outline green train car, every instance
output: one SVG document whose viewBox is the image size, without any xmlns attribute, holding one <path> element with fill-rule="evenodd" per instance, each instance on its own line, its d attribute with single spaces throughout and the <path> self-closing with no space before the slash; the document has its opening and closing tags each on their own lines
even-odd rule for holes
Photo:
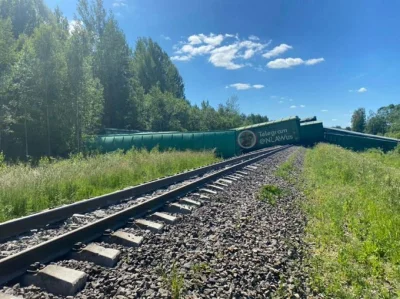
<svg viewBox="0 0 400 299">
<path fill-rule="evenodd" d="M 109 136 L 100 136 L 96 139 L 94 147 L 98 149 L 102 152 L 108 152 L 120 149 L 127 151 L 132 148 L 143 148 L 150 150 L 157 146 L 161 150 L 175 149 L 180 150 L 184 150 L 188 149 L 195 150 L 216 150 L 216 154 L 225 158 L 234 156 L 236 153 L 236 148 L 233 146 L 235 142 L 235 131 L 214 131 L 212 132 L 197 132 L 175 133 L 145 133 L 121 135 Z"/>
<path fill-rule="evenodd" d="M 236 133 L 236 142 L 237 152 L 247 152 L 277 145 L 290 144 L 298 143 L 300 139 L 300 119 L 297 117 L 290 117 L 282 120 L 263 123 L 234 129 Z"/>
<path fill-rule="evenodd" d="M 286 119 L 259 124 L 225 131 L 199 132 L 164 132 L 148 133 L 118 134 L 98 136 L 89 147 L 104 152 L 114 151 L 120 149 L 125 151 L 134 148 L 144 148 L 148 150 L 157 147 L 161 150 L 173 149 L 182 150 L 215 150 L 217 154 L 222 157 L 227 158 L 247 152 L 275 145 L 297 143 L 300 137 L 298 116 Z"/>
<path fill-rule="evenodd" d="M 304 122 L 300 124 L 300 128 L 301 144 L 306 145 L 312 145 L 318 142 L 319 142 L 323 141 L 324 137 L 324 132 L 323 123 L 318 121 L 311 121 L 307 122 Z"/>
<path fill-rule="evenodd" d="M 356 132 L 333 128 L 324 128 L 324 140 L 327 142 L 339 145 L 343 147 L 351 149 L 355 151 L 362 151 L 371 148 L 379 148 L 385 151 L 389 151 L 394 149 L 400 142 L 398 139 L 391 138 L 380 136 Z"/>
<path fill-rule="evenodd" d="M 215 150 L 217 155 L 226 158 L 256 150 L 277 145 L 293 144 L 312 145 L 319 142 L 328 142 L 340 145 L 344 147 L 356 150 L 362 150 L 373 147 L 376 148 L 381 148 L 386 151 L 394 148 L 400 142 L 395 139 L 330 128 L 324 128 L 322 122 L 316 121 L 316 117 L 300 120 L 297 116 L 284 119 L 242 127 L 224 131 L 198 132 L 140 132 L 127 134 L 123 134 L 123 130 L 119 131 L 114 131 L 117 133 L 98 136 L 89 144 L 89 148 L 98 150 L 102 152 L 108 152 L 120 149 L 125 151 L 134 148 L 143 148 L 150 150 L 157 146 L 160 150 L 176 149 L 179 150 Z"/>
</svg>

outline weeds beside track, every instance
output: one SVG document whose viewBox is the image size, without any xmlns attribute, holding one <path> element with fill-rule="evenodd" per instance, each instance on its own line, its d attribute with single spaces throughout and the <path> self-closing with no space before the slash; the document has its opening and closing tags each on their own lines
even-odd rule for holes
<svg viewBox="0 0 400 299">
<path fill-rule="evenodd" d="M 50 208 L 115 191 L 128 186 L 133 186 L 148 181 L 219 161 L 212 151 L 197 152 L 187 151 L 181 152 L 175 151 L 161 152 L 154 150 L 150 152 L 143 150 L 131 150 L 126 153 L 118 152 L 92 156 L 91 157 L 75 156 L 70 159 L 52 162 L 43 159 L 36 168 L 22 164 L 0 168 L 0 222 L 38 212 Z"/>
<path fill-rule="evenodd" d="M 304 165 L 304 186 L 308 199 L 304 206 L 308 216 L 307 234 L 311 249 L 312 280 L 316 290 L 334 298 L 392 298 L 400 295 L 400 168 L 396 167 L 400 161 L 400 156 L 394 152 L 386 155 L 375 152 L 356 153 L 333 145 L 320 144 L 313 149 L 307 150 Z"/>
</svg>

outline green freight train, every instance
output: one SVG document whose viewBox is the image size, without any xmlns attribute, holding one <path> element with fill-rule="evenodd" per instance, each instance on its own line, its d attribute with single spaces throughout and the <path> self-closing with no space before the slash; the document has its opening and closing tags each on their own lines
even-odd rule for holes
<svg viewBox="0 0 400 299">
<path fill-rule="evenodd" d="M 116 134 L 110 134 L 99 136 L 90 143 L 90 149 L 96 149 L 102 152 L 108 152 L 120 149 L 125 151 L 134 148 L 143 148 L 150 150 L 157 147 L 161 150 L 175 149 L 180 150 L 215 150 L 217 155 L 226 158 L 267 147 L 278 145 L 293 144 L 312 145 L 318 142 L 329 142 L 338 144 L 342 146 L 354 149 L 363 149 L 371 147 L 379 147 L 385 150 L 391 150 L 398 144 L 399 140 L 377 137 L 367 136 L 363 134 L 340 130 L 324 128 L 322 122 L 316 121 L 316 117 L 309 118 L 301 120 L 297 116 L 270 122 L 269 122 L 222 131 L 200 132 L 145 132 L 125 134 L 121 130 Z"/>
</svg>

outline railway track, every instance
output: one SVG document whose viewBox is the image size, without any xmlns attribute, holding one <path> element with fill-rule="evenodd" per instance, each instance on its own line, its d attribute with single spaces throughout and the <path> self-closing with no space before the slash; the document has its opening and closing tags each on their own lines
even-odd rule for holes
<svg viewBox="0 0 400 299">
<path fill-rule="evenodd" d="M 58 267 L 54 265 L 42 266 L 48 263 L 68 254 L 70 258 L 90 261 L 108 267 L 112 266 L 118 261 L 119 251 L 103 247 L 90 243 L 99 240 L 131 246 L 139 246 L 143 238 L 139 236 L 127 233 L 119 228 L 130 226 L 138 227 L 158 232 L 163 229 L 163 223 L 173 223 L 176 219 L 175 215 L 190 213 L 192 209 L 204 203 L 213 195 L 241 179 L 256 167 L 250 165 L 262 159 L 273 155 L 287 148 L 286 146 L 253 153 L 171 177 L 162 179 L 91 200 L 83 204 L 73 205 L 42 213 L 42 218 L 35 215 L 17 220 L 13 224 L 18 224 L 19 228 L 13 231 L 26 231 L 34 219 L 40 219 L 39 225 L 43 226 L 47 221 L 56 219 L 59 221 L 62 214 L 64 219 L 72 214 L 89 210 L 94 206 L 101 207 L 120 201 L 124 198 L 165 187 L 171 182 L 175 183 L 190 178 L 190 182 L 179 186 L 137 204 L 116 212 L 103 218 L 75 229 L 0 260 L 0 286 L 14 280 L 19 280 L 24 284 L 33 284 L 45 289 L 51 293 L 66 295 L 72 295 L 83 287 L 86 281 L 86 273 Z M 197 197 L 195 201 L 183 197 L 191 192 Z M 204 176 L 194 179 L 192 177 L 200 175 Z M 10 227 L 11 222 L 5 224 Z M 68 276 L 73 280 L 67 280 Z M 247 167 L 246 171 L 241 170 Z M 157 218 L 157 222 L 152 220 Z"/>
</svg>

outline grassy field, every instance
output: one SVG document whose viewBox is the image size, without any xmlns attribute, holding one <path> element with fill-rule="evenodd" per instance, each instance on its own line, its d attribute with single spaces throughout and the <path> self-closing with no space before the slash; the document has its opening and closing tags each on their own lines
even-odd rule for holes
<svg viewBox="0 0 400 299">
<path fill-rule="evenodd" d="M 0 222 L 69 203 L 115 191 L 125 187 L 139 184 L 151 180 L 215 162 L 219 160 L 212 151 L 202 152 L 179 151 L 159 152 L 155 150 L 149 152 L 145 151 L 131 150 L 125 154 L 120 152 L 98 155 L 87 158 L 76 156 L 69 159 L 50 163 L 48 160 L 42 160 L 37 168 L 21 164 L 7 167 L 0 159 Z"/>
<path fill-rule="evenodd" d="M 312 270 L 312 279 L 315 289 L 333 298 L 400 298 L 400 153 L 395 152 L 384 154 L 377 151 L 371 151 L 363 153 L 355 153 L 332 145 L 320 144 L 314 148 L 306 151 L 304 166 L 304 186 L 308 199 L 304 206 L 308 217 L 307 234 L 309 243 L 312 244 L 311 260 Z"/>
</svg>

